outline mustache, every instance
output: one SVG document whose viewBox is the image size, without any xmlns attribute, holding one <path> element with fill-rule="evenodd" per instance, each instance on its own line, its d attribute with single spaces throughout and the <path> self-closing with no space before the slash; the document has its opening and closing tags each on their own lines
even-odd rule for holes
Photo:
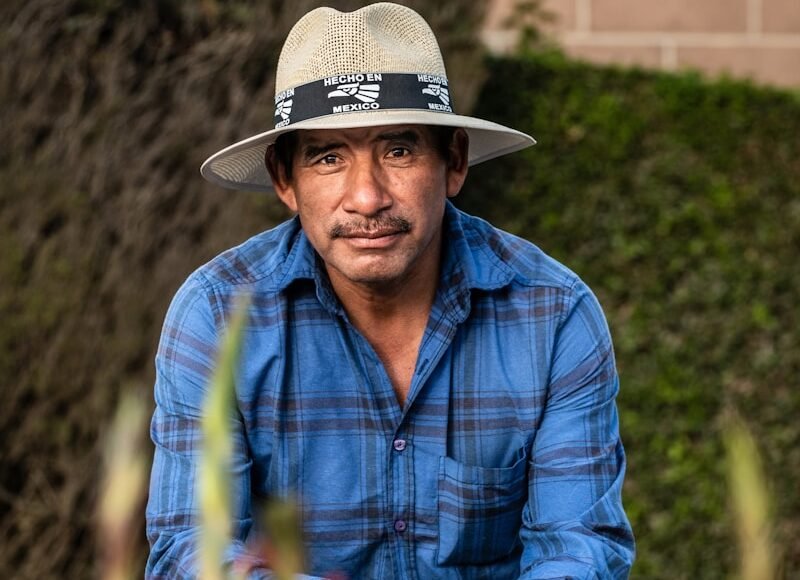
<svg viewBox="0 0 800 580">
<path fill-rule="evenodd" d="M 329 230 L 329 235 L 331 239 L 352 237 L 362 237 L 379 234 L 380 235 L 388 235 L 400 233 L 406 233 L 410 231 L 412 226 L 410 221 L 400 216 L 381 216 L 363 221 L 353 221 L 336 223 Z"/>
</svg>

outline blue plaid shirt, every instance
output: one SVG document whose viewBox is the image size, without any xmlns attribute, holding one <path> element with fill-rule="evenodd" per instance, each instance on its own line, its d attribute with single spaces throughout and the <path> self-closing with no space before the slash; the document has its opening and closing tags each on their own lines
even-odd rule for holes
<svg viewBox="0 0 800 580">
<path fill-rule="evenodd" d="M 156 406 L 151 432 L 156 447 L 147 515 L 147 531 L 152 550 L 145 575 L 154 579 L 195 576 L 198 502 L 195 486 L 201 435 L 199 422 L 217 342 L 240 294 L 253 296 L 236 389 L 237 407 L 234 448 L 234 542 L 227 553 L 230 561 L 242 555 L 252 527 L 252 497 L 292 495 L 301 499 L 308 573 L 321 576 L 336 572 L 350 578 L 397 579 L 626 578 L 635 553 L 632 533 L 620 500 L 625 463 L 615 403 L 618 381 L 608 326 L 593 294 L 576 275 L 527 242 L 447 205 L 440 284 L 421 345 L 407 401 L 401 409 L 385 370 L 372 347 L 351 324 L 297 218 L 229 250 L 196 271 L 179 290 L 167 315 L 157 356 Z"/>
</svg>

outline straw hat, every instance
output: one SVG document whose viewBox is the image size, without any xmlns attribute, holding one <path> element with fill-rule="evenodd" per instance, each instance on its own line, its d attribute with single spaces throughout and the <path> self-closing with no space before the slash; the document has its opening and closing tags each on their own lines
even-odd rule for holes
<svg viewBox="0 0 800 580">
<path fill-rule="evenodd" d="M 329 129 L 401 124 L 441 125 L 465 128 L 470 138 L 469 165 L 474 164 L 533 145 L 536 140 L 522 132 L 491 122 L 454 113 L 444 64 L 436 38 L 425 20 L 410 8 L 391 3 L 376 3 L 347 14 L 330 8 L 315 9 L 299 20 L 290 32 L 281 52 L 276 73 L 275 127 L 225 148 L 208 158 L 201 167 L 201 174 L 208 180 L 228 188 L 267 191 L 273 188 L 264 161 L 266 148 L 281 134 L 298 129 Z"/>
</svg>

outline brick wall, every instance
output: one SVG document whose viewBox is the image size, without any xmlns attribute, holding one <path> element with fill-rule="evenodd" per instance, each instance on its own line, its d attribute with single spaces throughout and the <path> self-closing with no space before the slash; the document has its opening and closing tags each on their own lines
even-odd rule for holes
<svg viewBox="0 0 800 580">
<path fill-rule="evenodd" d="M 800 88 L 800 0 L 542 0 L 541 5 L 555 19 L 545 28 L 571 56 L 599 63 L 614 63 L 672 70 L 692 68 L 715 74 L 725 73 L 737 77 L 750 78 L 758 82 Z M 516 40 L 516 31 L 508 28 L 507 21 L 516 0 L 492 0 L 488 13 L 484 37 L 490 48 L 502 52 L 513 47 Z"/>
</svg>

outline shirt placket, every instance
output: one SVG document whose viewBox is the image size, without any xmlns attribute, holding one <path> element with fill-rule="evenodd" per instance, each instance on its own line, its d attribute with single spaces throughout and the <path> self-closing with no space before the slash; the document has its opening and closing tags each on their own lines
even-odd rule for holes
<svg viewBox="0 0 800 580">
<path fill-rule="evenodd" d="M 389 464 L 391 495 L 396 514 L 393 526 L 397 549 L 396 566 L 397 578 L 418 578 L 414 539 L 416 534 L 415 503 L 416 492 L 415 487 L 417 469 L 430 469 L 434 467 L 426 464 L 421 456 L 415 455 L 414 436 L 414 422 L 417 414 L 414 402 L 421 390 L 430 387 L 426 383 L 449 347 L 457 330 L 455 322 L 446 315 L 444 309 L 434 307 L 419 351 L 417 364 L 409 391 L 409 395 L 399 424 L 392 441 Z M 446 416 L 441 419 L 446 422 Z"/>
<path fill-rule="evenodd" d="M 395 489 L 402 488 L 402 483 L 394 482 L 393 453 L 397 453 L 394 446 L 401 416 L 401 412 L 387 372 L 373 348 L 363 336 L 349 323 L 345 314 L 343 328 L 350 347 L 346 349 L 352 356 L 351 361 L 358 375 L 365 379 L 365 392 L 378 424 L 382 426 L 381 433 L 381 440 L 375 443 L 384 449 L 382 456 L 388 459 L 388 470 L 377 470 L 383 474 L 378 489 L 374 490 L 380 497 L 383 507 L 381 517 L 389 547 L 381 552 L 389 561 L 378 567 L 384 571 L 384 577 L 389 577 L 389 573 L 398 578 L 408 578 L 409 574 L 404 574 L 402 562 L 409 559 L 402 554 L 407 548 L 404 535 L 408 526 L 407 507 L 396 501 Z M 397 443 L 401 447 L 405 444 Z"/>
<path fill-rule="evenodd" d="M 356 346 L 357 358 L 371 390 L 372 403 L 380 415 L 381 424 L 387 427 L 384 431 L 384 443 L 387 457 L 385 495 L 386 500 L 383 518 L 388 540 L 388 556 L 390 560 L 383 568 L 387 571 L 391 568 L 394 577 L 399 579 L 417 578 L 414 549 L 414 499 L 415 465 L 413 449 L 413 435 L 414 407 L 412 398 L 421 390 L 452 341 L 457 326 L 445 315 L 444 309 L 434 308 L 420 349 L 407 403 L 402 411 L 396 402 L 392 409 L 380 402 L 395 398 L 393 387 L 383 364 L 370 344 L 348 321 L 345 325 L 352 344 Z"/>
</svg>

